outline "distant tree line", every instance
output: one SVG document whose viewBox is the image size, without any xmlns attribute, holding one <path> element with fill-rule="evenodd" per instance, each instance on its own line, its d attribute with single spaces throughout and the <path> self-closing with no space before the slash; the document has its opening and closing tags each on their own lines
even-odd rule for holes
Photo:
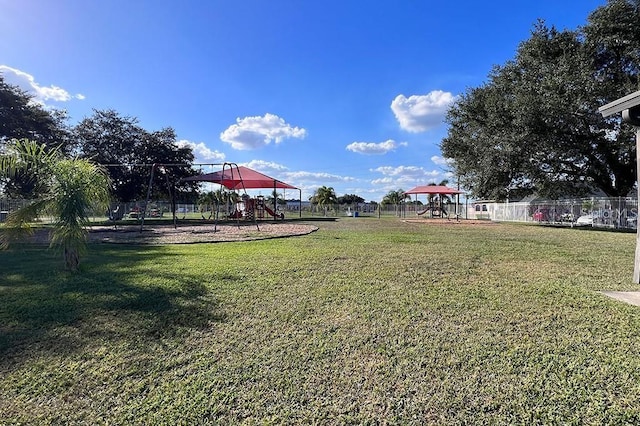
<svg viewBox="0 0 640 426">
<path fill-rule="evenodd" d="M 199 172 L 192 167 L 194 156 L 191 148 L 178 146 L 175 131 L 169 127 L 154 131 L 145 130 L 135 118 L 122 115 L 113 110 L 94 110 L 92 116 L 85 118 L 75 126 L 68 126 L 66 111 L 45 108 L 33 100 L 33 96 L 7 83 L 0 73 L 0 152 L 6 152 L 8 145 L 14 140 L 27 139 L 43 146 L 45 150 L 70 158 L 86 159 L 96 164 L 103 165 L 110 178 L 112 198 L 117 201 L 126 202 L 144 198 L 150 181 L 150 164 L 181 164 L 181 166 L 159 168 L 154 172 L 153 197 L 167 196 L 171 186 L 177 183 L 176 190 L 182 198 L 193 200 L 197 199 L 197 183 L 179 183 L 180 178 L 194 175 Z M 34 170 L 24 169 L 10 175 L 6 174 L 0 177 L 0 190 L 5 196 L 35 198 L 41 195 L 33 177 Z M 148 166 L 133 166 L 141 163 Z"/>
<path fill-rule="evenodd" d="M 636 153 L 634 129 L 622 123 L 619 117 L 604 118 L 597 112 L 600 106 L 640 89 L 638 78 L 640 63 L 640 0 L 610 0 L 590 14 L 586 25 L 576 30 L 559 30 L 541 21 L 534 27 L 530 38 L 520 44 L 513 59 L 493 69 L 484 84 L 467 90 L 450 109 L 446 120 L 449 125 L 448 133 L 441 143 L 442 155 L 452 160 L 452 170 L 462 186 L 477 198 L 504 200 L 535 193 L 546 197 L 577 196 L 600 191 L 610 196 L 626 196 L 636 183 Z"/>
<path fill-rule="evenodd" d="M 346 194 L 342 196 L 337 196 L 333 187 L 321 186 L 315 190 L 313 195 L 309 199 L 312 205 L 318 206 L 319 208 L 323 209 L 325 216 L 328 209 L 331 209 L 338 205 L 345 206 L 355 207 L 361 204 L 365 203 L 365 199 L 355 194 Z"/>
<path fill-rule="evenodd" d="M 178 200 L 206 205 L 221 201 L 225 196 L 223 190 L 200 194 L 197 182 L 180 183 L 180 178 L 199 174 L 193 167 L 194 155 L 191 148 L 178 146 L 176 133 L 170 126 L 156 131 L 148 131 L 141 126 L 137 118 L 123 115 L 113 110 L 94 110 L 92 115 L 83 119 L 76 126 L 68 126 L 66 112 L 53 109 L 47 109 L 33 101 L 33 96 L 7 83 L 0 73 L 0 152 L 4 152 L 12 140 L 27 139 L 43 146 L 45 150 L 56 151 L 58 155 L 89 160 L 104 167 L 110 179 L 112 199 L 118 202 L 129 202 L 145 198 L 149 184 L 151 164 L 180 164 L 184 166 L 158 167 L 154 174 L 152 199 L 166 197 L 175 188 Z M 40 194 L 28 170 L 20 170 L 13 174 L 0 176 L 0 194 L 10 197 L 37 198 Z M 333 188 L 321 186 L 311 198 L 312 203 L 325 207 L 333 204 L 354 205 L 365 201 L 362 197 L 350 193 L 337 197 Z M 277 204 L 287 203 L 276 193 L 266 198 L 272 204 L 275 196 Z"/>
</svg>

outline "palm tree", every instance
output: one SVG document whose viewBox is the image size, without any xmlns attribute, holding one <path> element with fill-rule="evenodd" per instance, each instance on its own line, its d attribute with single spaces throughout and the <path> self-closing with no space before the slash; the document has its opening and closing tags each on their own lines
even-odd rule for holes
<svg viewBox="0 0 640 426">
<path fill-rule="evenodd" d="M 275 199 L 275 205 L 286 205 L 286 200 L 284 200 L 283 195 L 283 194 L 278 192 L 275 190 L 273 190 L 270 195 L 266 198 L 266 202 L 273 206 L 274 202 Z"/>
<path fill-rule="evenodd" d="M 6 248 L 11 241 L 30 231 L 29 223 L 46 211 L 56 219 L 51 234 L 51 245 L 60 248 L 63 253 L 66 268 L 72 271 L 78 270 L 81 255 L 86 251 L 86 227 L 89 223 L 89 213 L 96 209 L 104 210 L 109 204 L 111 183 L 107 173 L 102 167 L 84 159 L 62 157 L 57 150 L 47 151 L 44 144 L 40 145 L 26 139 L 12 141 L 5 152 L 0 158 L 0 175 L 10 177 L 25 171 L 34 181 L 39 190 L 38 199 L 18 210 L 11 212 L 6 221 L 5 227 L 0 230 L 0 247 Z"/>
<path fill-rule="evenodd" d="M 392 190 L 387 193 L 383 198 L 381 202 L 382 205 L 395 205 L 395 214 L 398 215 L 398 209 L 400 204 L 406 199 L 410 198 L 410 195 L 405 193 L 401 188 L 397 190 Z"/>
<path fill-rule="evenodd" d="M 210 213 L 209 218 L 210 220 L 214 213 L 214 207 L 218 204 L 218 198 L 216 192 L 210 191 L 200 195 L 198 199 L 199 208 L 202 218 L 205 219 L 204 213 L 208 210 Z"/>
<path fill-rule="evenodd" d="M 230 206 L 236 203 L 241 199 L 237 192 L 230 192 L 221 187 L 219 189 L 201 194 L 197 200 L 202 218 L 207 219 L 204 214 L 208 209 L 211 213 L 208 218 L 209 219 L 214 216 L 214 212 L 220 212 L 221 205 L 225 207 L 228 211 Z"/>
<path fill-rule="evenodd" d="M 265 200 L 265 204 L 272 207 L 274 212 L 275 212 L 283 218 L 284 214 L 280 209 L 284 210 L 287 203 L 285 199 L 283 194 L 278 192 L 274 189 L 269 196 L 267 196 Z"/>
<path fill-rule="evenodd" d="M 313 195 L 310 200 L 314 204 L 323 207 L 324 217 L 327 213 L 327 207 L 337 204 L 337 197 L 334 188 L 330 187 L 322 186 L 317 189 Z"/>
</svg>

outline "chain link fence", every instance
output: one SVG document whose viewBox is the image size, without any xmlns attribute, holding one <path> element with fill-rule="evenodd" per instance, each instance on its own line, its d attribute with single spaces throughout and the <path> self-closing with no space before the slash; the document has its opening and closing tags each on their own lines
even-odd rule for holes
<svg viewBox="0 0 640 426">
<path fill-rule="evenodd" d="M 468 217 L 478 219 L 487 219 L 497 221 L 524 222 L 572 226 L 589 226 L 599 228 L 630 229 L 637 229 L 638 205 L 638 198 L 616 197 L 609 198 L 603 197 L 559 200 L 537 200 L 529 202 L 499 203 L 488 201 L 478 201 L 471 204 L 468 209 Z"/>
<path fill-rule="evenodd" d="M 426 205 L 411 203 L 403 203 L 396 205 L 372 204 L 321 206 L 298 202 L 280 206 L 279 210 L 288 218 L 325 216 L 330 217 L 360 216 L 387 217 L 392 216 L 404 218 L 410 217 L 476 219 L 497 221 L 548 224 L 559 226 L 581 226 L 598 228 L 637 229 L 638 211 L 638 199 L 621 197 L 613 198 L 595 198 L 556 200 L 537 200 L 529 202 L 499 203 L 491 201 L 479 201 L 462 204 L 450 203 L 443 204 L 442 209 L 429 210 Z M 143 217 L 157 219 L 173 219 L 171 202 L 164 200 L 154 200 L 147 207 L 144 201 L 112 204 L 108 210 L 90 212 L 90 219 L 94 222 L 103 222 L 109 220 L 139 220 Z M 214 219 L 228 214 L 229 206 L 214 206 L 190 203 L 176 203 L 176 218 L 181 219 Z M 29 200 L 0 198 L 0 222 L 4 222 L 9 213 L 28 204 Z M 52 222 L 53 218 L 46 215 L 38 219 L 43 223 Z"/>
<path fill-rule="evenodd" d="M 312 217 L 388 217 L 392 216 L 404 218 L 411 217 L 440 218 L 467 218 L 467 209 L 464 204 L 446 203 L 435 209 L 429 209 L 427 205 L 404 202 L 397 205 L 383 205 L 375 203 L 363 203 L 348 205 L 316 205 L 306 201 L 290 200 L 285 204 L 277 206 L 278 213 L 284 214 L 285 218 Z M 148 205 L 143 201 L 138 201 L 118 203 L 112 203 L 110 207 L 104 211 L 94 211 L 89 214 L 91 222 L 103 222 L 109 220 L 139 220 L 143 218 L 164 219 L 173 219 L 171 202 L 167 200 L 151 200 Z M 227 205 L 212 205 L 193 203 L 176 203 L 176 219 L 215 219 L 217 214 L 219 218 L 225 217 L 237 207 L 234 202 Z M 21 200 L 0 198 L 0 222 L 5 221 L 9 212 L 14 211 L 28 204 L 31 200 Z M 45 223 L 52 222 L 53 218 L 45 213 L 38 221 Z"/>
</svg>

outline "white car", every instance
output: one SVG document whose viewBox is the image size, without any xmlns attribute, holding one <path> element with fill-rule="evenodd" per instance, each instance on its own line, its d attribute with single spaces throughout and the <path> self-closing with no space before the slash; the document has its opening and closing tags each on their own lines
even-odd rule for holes
<svg viewBox="0 0 640 426">
<path fill-rule="evenodd" d="M 589 214 L 581 216 L 577 219 L 575 224 L 578 226 L 592 226 L 593 224 L 593 216 L 592 214 Z"/>
<path fill-rule="evenodd" d="M 626 227 L 630 229 L 637 229 L 637 224 L 638 218 L 637 214 L 633 212 L 629 212 L 627 215 L 626 220 Z"/>
</svg>

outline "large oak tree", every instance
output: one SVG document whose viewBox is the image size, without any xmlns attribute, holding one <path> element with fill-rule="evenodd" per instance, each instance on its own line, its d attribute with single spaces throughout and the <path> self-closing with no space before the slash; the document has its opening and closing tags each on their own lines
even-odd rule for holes
<svg viewBox="0 0 640 426">
<path fill-rule="evenodd" d="M 106 167 L 113 183 L 115 199 L 124 202 L 145 199 L 150 180 L 152 164 L 168 164 L 181 166 L 157 167 L 154 172 L 153 198 L 167 198 L 171 186 L 181 178 L 198 174 L 191 166 L 195 158 L 191 148 L 178 146 L 175 132 L 172 127 L 150 132 L 141 127 L 136 118 L 121 115 L 113 110 L 94 110 L 94 115 L 84 119 L 74 128 L 74 135 L 80 156 L 91 160 Z M 177 189 L 186 192 L 194 192 L 198 183 L 178 184 Z"/>
<path fill-rule="evenodd" d="M 501 199 L 518 197 L 533 193 L 554 198 L 565 195 L 581 195 L 600 190 L 610 196 L 624 196 L 631 191 L 635 183 L 635 141 L 632 129 L 617 118 L 605 119 L 597 112 L 598 107 L 638 89 L 638 68 L 640 56 L 640 0 L 610 0 L 607 4 L 595 10 L 584 27 L 574 31 L 560 31 L 541 22 L 534 27 L 531 37 L 520 45 L 513 59 L 493 69 L 484 85 L 467 90 L 450 110 L 447 117 L 449 131 L 441 146 L 443 156 L 453 159 L 453 167 L 462 185 L 470 190 L 475 197 Z"/>
</svg>

